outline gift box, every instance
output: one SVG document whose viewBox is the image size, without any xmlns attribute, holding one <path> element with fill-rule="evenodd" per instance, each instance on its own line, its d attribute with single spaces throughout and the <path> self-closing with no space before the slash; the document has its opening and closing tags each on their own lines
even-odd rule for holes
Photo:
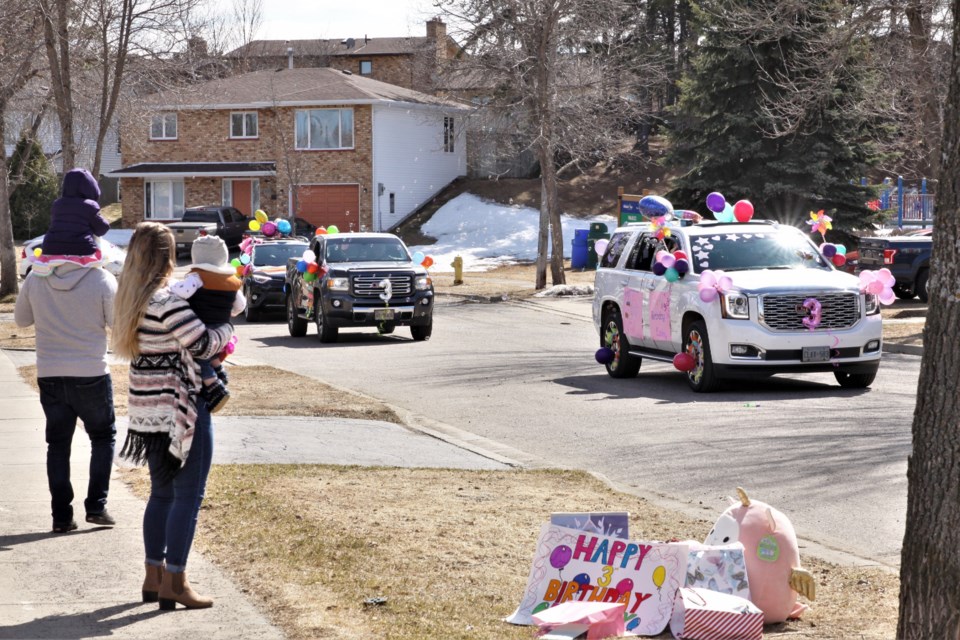
<svg viewBox="0 0 960 640">
<path fill-rule="evenodd" d="M 539 635 L 555 632 L 562 632 L 566 629 L 583 631 L 585 628 L 587 640 L 598 640 L 613 636 L 623 636 L 625 632 L 624 612 L 625 604 L 613 603 L 569 601 L 537 613 L 532 616 L 539 629 Z M 579 633 L 570 637 L 582 637 Z"/>
<path fill-rule="evenodd" d="M 763 636 L 763 625 L 764 619 L 762 611 L 749 601 L 740 597 L 699 588 L 681 588 L 677 594 L 674 610 L 670 625 L 671 632 L 677 640 L 761 640 Z"/>
</svg>

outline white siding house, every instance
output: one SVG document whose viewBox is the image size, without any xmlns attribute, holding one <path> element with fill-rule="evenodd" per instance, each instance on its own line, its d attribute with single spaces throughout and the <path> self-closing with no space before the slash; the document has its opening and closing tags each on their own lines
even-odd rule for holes
<svg viewBox="0 0 960 640">
<path fill-rule="evenodd" d="M 380 104 L 373 106 L 373 204 L 373 225 L 378 230 L 388 230 L 407 217 L 457 177 L 466 175 L 466 147 L 465 138 L 467 110 L 445 109 L 441 107 L 394 103 Z"/>
</svg>

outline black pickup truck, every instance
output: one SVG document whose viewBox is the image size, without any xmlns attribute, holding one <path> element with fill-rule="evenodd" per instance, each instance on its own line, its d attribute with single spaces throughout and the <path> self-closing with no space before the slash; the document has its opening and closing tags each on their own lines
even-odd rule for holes
<svg viewBox="0 0 960 640">
<path fill-rule="evenodd" d="M 377 327 L 380 333 L 392 333 L 396 326 L 409 326 L 413 340 L 425 341 L 431 337 L 434 290 L 431 278 L 424 267 L 413 262 L 407 248 L 397 236 L 385 233 L 341 233 L 315 236 L 309 246 L 316 260 L 307 262 L 305 271 L 297 268 L 302 258 L 291 258 L 287 264 L 285 286 L 287 323 L 290 336 L 305 336 L 310 319 L 315 323 L 320 343 L 336 342 L 340 328 Z"/>
<path fill-rule="evenodd" d="M 900 299 L 909 299 L 916 296 L 924 303 L 928 302 L 927 282 L 928 284 L 930 259 L 932 251 L 932 238 L 929 231 L 925 231 L 899 236 L 861 238 L 859 248 L 859 268 L 873 270 L 887 267 L 896 279 L 894 291 Z"/>
<path fill-rule="evenodd" d="M 175 238 L 177 253 L 189 253 L 194 239 L 201 234 L 217 235 L 230 247 L 238 246 L 252 219 L 233 207 L 227 206 L 204 206 L 186 209 L 181 220 L 167 224 L 173 232 Z"/>
</svg>

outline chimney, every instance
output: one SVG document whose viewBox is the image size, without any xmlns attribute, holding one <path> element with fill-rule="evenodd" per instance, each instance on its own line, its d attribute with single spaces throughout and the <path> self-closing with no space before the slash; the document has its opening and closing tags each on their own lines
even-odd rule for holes
<svg viewBox="0 0 960 640">
<path fill-rule="evenodd" d="M 434 44 L 437 60 L 442 60 L 447 58 L 446 52 L 447 50 L 446 43 L 446 25 L 438 16 L 426 22 L 426 34 L 428 39 L 434 40 Z"/>
<path fill-rule="evenodd" d="M 286 51 L 288 59 L 288 69 L 294 69 L 294 57 L 293 59 L 294 49 L 291 47 L 287 47 Z"/>
</svg>

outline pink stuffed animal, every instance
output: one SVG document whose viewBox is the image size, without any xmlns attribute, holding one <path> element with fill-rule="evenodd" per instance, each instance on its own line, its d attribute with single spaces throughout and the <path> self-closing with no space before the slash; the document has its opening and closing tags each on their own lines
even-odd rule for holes
<svg viewBox="0 0 960 640">
<path fill-rule="evenodd" d="M 812 574 L 800 568 L 798 543 L 792 524 L 784 514 L 764 503 L 750 500 L 744 490 L 738 487 L 737 492 L 741 503 L 730 506 L 719 518 L 705 540 L 708 545 L 728 544 L 739 541 L 743 544 L 751 601 L 763 611 L 765 624 L 782 622 L 789 618 L 799 618 L 808 606 L 797 602 L 798 593 L 811 601 L 815 600 L 815 581 Z"/>
</svg>

